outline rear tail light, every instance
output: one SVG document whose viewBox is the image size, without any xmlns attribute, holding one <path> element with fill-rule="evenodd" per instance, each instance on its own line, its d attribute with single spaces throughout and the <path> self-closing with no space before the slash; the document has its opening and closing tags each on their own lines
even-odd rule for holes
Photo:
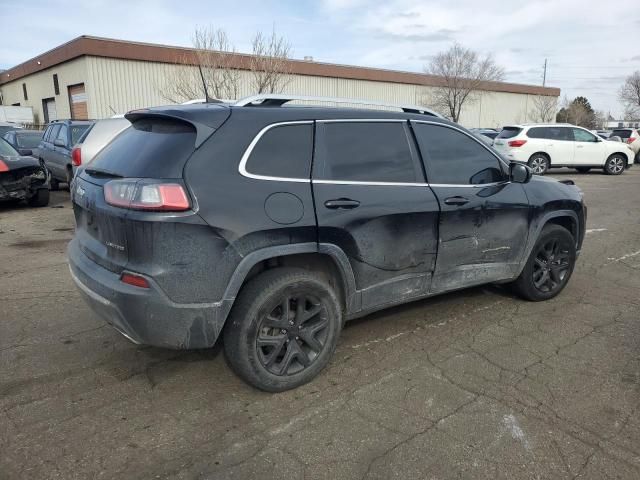
<svg viewBox="0 0 640 480">
<path fill-rule="evenodd" d="M 513 140 L 508 142 L 508 146 L 513 147 L 520 147 L 527 143 L 527 140 Z"/>
<path fill-rule="evenodd" d="M 628 141 L 628 145 L 629 144 L 633 143 L 636 139 L 635 137 L 629 137 L 627 143 Z"/>
<path fill-rule="evenodd" d="M 122 273 L 120 280 L 124 283 L 135 286 L 141 288 L 149 288 L 149 284 L 147 280 L 141 276 L 129 273 Z"/>
<path fill-rule="evenodd" d="M 104 191 L 105 201 L 109 204 L 118 207 L 139 210 L 166 211 L 184 211 L 190 209 L 190 203 L 184 188 L 180 184 L 174 183 L 166 183 L 159 181 L 132 179 L 126 180 L 115 180 L 107 182 L 104 186 Z"/>
<path fill-rule="evenodd" d="M 72 161 L 73 165 L 77 167 L 81 165 L 82 161 L 81 160 L 81 149 L 78 147 L 74 147 L 76 148 L 73 148 L 71 156 L 72 156 Z"/>
<path fill-rule="evenodd" d="M 9 171 L 9 169 L 5 162 L 1 160 L 0 161 L 0 172 L 5 172 Z"/>
</svg>

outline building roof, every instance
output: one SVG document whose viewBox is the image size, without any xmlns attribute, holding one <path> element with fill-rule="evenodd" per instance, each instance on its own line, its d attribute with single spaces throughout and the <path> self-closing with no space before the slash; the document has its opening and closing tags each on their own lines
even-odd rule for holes
<svg viewBox="0 0 640 480">
<path fill-rule="evenodd" d="M 194 65 L 196 61 L 195 51 L 189 48 L 103 38 L 83 35 L 5 71 L 0 74 L 0 85 L 5 84 L 82 56 L 91 56 L 129 60 Z M 426 74 L 362 67 L 297 60 L 288 60 L 288 69 L 292 74 L 386 82 L 404 84 L 413 84 L 436 87 L 444 85 L 441 77 Z M 556 88 L 500 82 L 483 82 L 480 89 L 490 91 L 555 96 L 560 96 L 560 89 Z M 229 64 L 239 69 L 247 69 L 252 55 L 233 53 Z"/>
</svg>

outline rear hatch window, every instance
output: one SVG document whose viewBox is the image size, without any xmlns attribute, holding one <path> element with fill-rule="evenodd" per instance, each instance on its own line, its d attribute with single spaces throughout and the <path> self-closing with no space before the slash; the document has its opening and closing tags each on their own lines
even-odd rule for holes
<svg viewBox="0 0 640 480">
<path fill-rule="evenodd" d="M 146 178 L 181 178 L 184 165 L 195 149 L 196 131 L 193 126 L 185 122 L 160 118 L 143 118 L 132 123 L 132 127 L 125 130 L 101 151 L 94 159 L 91 164 L 91 169 L 107 172 L 111 174 L 124 177 Z"/>
<path fill-rule="evenodd" d="M 631 134 L 631 130 L 627 129 L 617 129 L 612 132 L 611 136 L 617 136 L 623 139 L 627 139 L 630 138 Z"/>
<path fill-rule="evenodd" d="M 496 138 L 499 139 L 507 139 L 512 138 L 518 135 L 522 130 L 521 128 L 517 127 L 504 127 L 502 131 L 498 134 Z"/>
</svg>

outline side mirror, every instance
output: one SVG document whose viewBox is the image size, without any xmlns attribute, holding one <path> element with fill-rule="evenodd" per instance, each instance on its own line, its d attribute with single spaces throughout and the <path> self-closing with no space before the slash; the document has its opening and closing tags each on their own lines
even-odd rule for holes
<svg viewBox="0 0 640 480">
<path fill-rule="evenodd" d="M 515 162 L 510 163 L 510 180 L 515 183 L 528 183 L 531 179 L 533 175 L 533 170 L 526 165 Z"/>
<path fill-rule="evenodd" d="M 61 140 L 59 139 L 55 139 L 54 142 L 54 146 L 63 147 L 63 148 L 66 147 L 65 143 Z"/>
<path fill-rule="evenodd" d="M 18 153 L 22 156 L 31 156 L 33 155 L 33 151 L 30 149 L 18 149 Z"/>
</svg>

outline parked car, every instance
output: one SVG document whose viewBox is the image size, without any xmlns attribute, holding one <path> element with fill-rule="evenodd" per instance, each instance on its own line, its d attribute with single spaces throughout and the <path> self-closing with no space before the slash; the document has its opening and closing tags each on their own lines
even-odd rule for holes
<svg viewBox="0 0 640 480">
<path fill-rule="evenodd" d="M 584 128 L 566 124 L 524 124 L 504 127 L 494 142 L 494 148 L 510 160 L 528 164 L 536 174 L 542 175 L 548 172 L 550 168 L 571 167 L 582 173 L 587 172 L 592 168 L 602 168 L 607 174 L 618 175 L 633 164 L 633 156 L 630 150 L 619 143 L 605 141 Z"/>
<path fill-rule="evenodd" d="M 93 159 L 95 155 L 101 151 L 110 141 L 131 125 L 129 121 L 123 115 L 96 121 L 80 138 L 72 150 L 72 165 L 74 176 L 79 166 L 89 164 Z"/>
<path fill-rule="evenodd" d="M 471 131 L 481 134 L 492 139 L 493 140 L 496 138 L 499 133 L 499 131 L 495 129 L 489 128 L 472 128 Z"/>
<path fill-rule="evenodd" d="M 0 201 L 20 201 L 25 200 L 32 206 L 40 208 L 49 204 L 49 175 L 46 169 L 40 164 L 38 160 L 30 156 L 23 156 L 6 141 L 0 137 Z"/>
<path fill-rule="evenodd" d="M 611 135 L 614 136 L 620 137 L 623 142 L 625 142 L 634 153 L 636 163 L 640 163 L 640 133 L 638 129 L 630 128 L 617 128 L 613 130 Z"/>
<path fill-rule="evenodd" d="M 6 133 L 13 130 L 21 129 L 24 128 L 20 125 L 6 122 L 0 122 L 0 137 L 1 137 Z"/>
<path fill-rule="evenodd" d="M 611 135 L 611 131 L 603 130 L 592 130 L 590 131 L 604 140 L 608 140 Z"/>
<path fill-rule="evenodd" d="M 42 141 L 39 146 L 39 158 L 51 173 L 51 190 L 58 190 L 60 181 L 69 184 L 73 177 L 73 164 L 71 154 L 72 149 L 82 135 L 93 123 L 92 121 L 60 120 L 49 124 L 43 135 Z"/>
<path fill-rule="evenodd" d="M 260 95 L 229 105 L 206 104 L 150 108 L 126 114 L 131 124 L 76 175 L 72 199 L 77 228 L 67 250 L 72 277 L 92 309 L 133 342 L 171 348 L 208 348 L 223 334 L 225 354 L 233 370 L 248 383 L 267 391 L 283 391 L 310 381 L 328 364 L 344 322 L 381 309 L 454 290 L 494 282 L 510 283 L 523 298 L 537 302 L 557 296 L 568 283 L 584 238 L 586 210 L 580 190 L 573 184 L 533 176 L 530 168 L 518 162 L 508 163 L 464 128 L 422 108 L 403 107 L 403 112 L 329 107 L 282 107 L 290 100 L 337 101 L 280 95 Z M 352 107 L 361 101 L 346 99 Z"/>
<path fill-rule="evenodd" d="M 4 134 L 3 138 L 23 156 L 33 156 L 37 158 L 39 155 L 38 147 L 42 138 L 43 132 L 38 130 L 19 129 L 9 131 Z"/>
</svg>

